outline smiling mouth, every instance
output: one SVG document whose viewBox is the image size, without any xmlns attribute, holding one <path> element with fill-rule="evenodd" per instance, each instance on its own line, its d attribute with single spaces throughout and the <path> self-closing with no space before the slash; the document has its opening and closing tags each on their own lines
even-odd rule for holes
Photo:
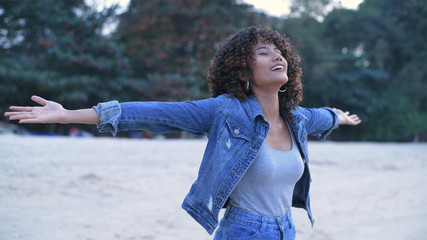
<svg viewBox="0 0 427 240">
<path fill-rule="evenodd" d="M 271 67 L 271 71 L 283 70 L 285 68 L 281 65 L 276 65 L 278 66 L 274 66 L 272 69 Z"/>
</svg>

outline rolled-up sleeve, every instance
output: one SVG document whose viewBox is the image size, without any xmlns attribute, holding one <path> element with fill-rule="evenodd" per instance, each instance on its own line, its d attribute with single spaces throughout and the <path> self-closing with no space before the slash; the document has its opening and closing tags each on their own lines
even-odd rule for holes
<svg viewBox="0 0 427 240">
<path fill-rule="evenodd" d="M 100 124 L 96 125 L 99 132 L 111 132 L 113 136 L 116 136 L 118 130 L 119 120 L 119 119 L 121 115 L 121 107 L 119 102 L 115 100 L 114 101 L 104 102 L 105 103 L 100 103 L 93 107 L 98 114 L 100 120 Z"/>
<path fill-rule="evenodd" d="M 111 132 L 114 137 L 118 131 L 137 131 L 142 130 L 158 134 L 173 132 L 186 131 L 198 135 L 206 134 L 209 130 L 216 115 L 216 112 L 220 110 L 225 102 L 225 95 L 220 97 L 194 101 L 174 102 L 128 102 L 120 103 L 116 101 L 101 103 L 93 107 L 99 116 L 100 122 L 97 126 L 99 132 Z"/>
</svg>

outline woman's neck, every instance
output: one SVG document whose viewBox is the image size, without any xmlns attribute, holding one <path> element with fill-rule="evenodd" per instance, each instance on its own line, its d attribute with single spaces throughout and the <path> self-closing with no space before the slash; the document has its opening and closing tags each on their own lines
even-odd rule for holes
<svg viewBox="0 0 427 240">
<path fill-rule="evenodd" d="M 259 102 L 265 117 L 270 123 L 274 123 L 281 120 L 278 94 L 273 94 L 269 93 L 271 94 L 254 94 L 255 97 L 258 101 Z"/>
</svg>

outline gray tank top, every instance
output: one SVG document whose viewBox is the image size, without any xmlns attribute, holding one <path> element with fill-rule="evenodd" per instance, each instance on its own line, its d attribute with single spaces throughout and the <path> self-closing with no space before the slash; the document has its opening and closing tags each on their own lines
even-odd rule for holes
<svg viewBox="0 0 427 240">
<path fill-rule="evenodd" d="M 258 154 L 253 163 L 249 168 L 230 196 L 230 202 L 232 205 L 253 213 L 266 216 L 277 217 L 285 215 L 292 205 L 293 191 L 296 183 L 303 174 L 304 167 L 301 155 L 296 144 L 292 131 L 291 131 L 292 146 L 291 150 L 285 152 L 274 149 L 264 142 Z"/>
</svg>

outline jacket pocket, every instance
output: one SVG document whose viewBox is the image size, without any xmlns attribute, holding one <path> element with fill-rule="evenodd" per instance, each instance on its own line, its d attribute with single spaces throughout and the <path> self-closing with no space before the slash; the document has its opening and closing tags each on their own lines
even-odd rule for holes
<svg viewBox="0 0 427 240">
<path fill-rule="evenodd" d="M 244 140 L 249 141 L 250 141 L 251 137 L 249 132 L 244 125 L 243 125 L 230 117 L 226 119 L 226 124 L 229 131 L 234 138 L 246 139 Z"/>
</svg>

